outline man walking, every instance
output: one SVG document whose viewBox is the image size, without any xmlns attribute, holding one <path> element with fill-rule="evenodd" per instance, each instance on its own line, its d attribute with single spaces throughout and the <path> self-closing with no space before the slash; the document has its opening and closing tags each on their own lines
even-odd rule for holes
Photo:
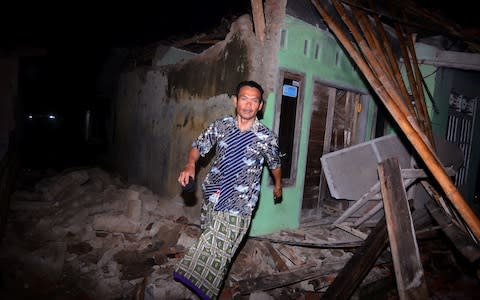
<svg viewBox="0 0 480 300">
<path fill-rule="evenodd" d="M 280 198 L 282 194 L 280 160 L 277 136 L 258 120 L 257 114 L 263 107 L 263 88 L 255 81 L 244 81 L 239 83 L 233 100 L 237 116 L 229 116 L 216 120 L 207 127 L 193 143 L 189 153 L 187 163 L 177 179 L 182 186 L 188 185 L 190 177 L 195 178 L 196 163 L 200 156 L 204 156 L 215 146 L 216 152 L 213 164 L 202 185 L 204 200 L 201 215 L 201 225 L 202 233 L 198 240 L 185 254 L 176 266 L 174 273 L 174 279 L 181 282 L 195 292 L 202 299 L 217 299 L 231 261 L 250 226 L 251 216 L 259 198 L 261 175 L 265 161 L 271 171 L 274 179 L 274 198 Z"/>
</svg>

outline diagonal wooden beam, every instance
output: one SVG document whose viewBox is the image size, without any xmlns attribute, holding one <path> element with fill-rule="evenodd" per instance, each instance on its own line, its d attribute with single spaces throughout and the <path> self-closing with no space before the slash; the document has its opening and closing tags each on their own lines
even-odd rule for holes
<svg viewBox="0 0 480 300">
<path fill-rule="evenodd" d="M 405 42 L 406 39 L 403 28 L 398 24 L 395 24 L 395 28 L 401 51 L 407 76 L 412 94 L 416 104 L 416 109 L 417 117 L 420 123 L 421 127 L 424 132 L 427 132 L 427 129 L 425 111 L 422 107 L 420 92 L 418 89 L 418 85 L 416 81 L 409 53 L 407 46 Z M 430 137 L 427 133 L 428 140 L 431 141 Z"/>
<path fill-rule="evenodd" d="M 411 58 L 411 62 L 413 66 L 415 73 L 415 83 L 417 86 L 418 94 L 419 98 L 414 101 L 419 104 L 419 108 L 421 112 L 421 114 L 424 119 L 424 128 L 432 146 L 435 150 L 434 138 L 432 128 L 426 104 L 425 99 L 423 87 L 423 79 L 418 62 L 417 58 L 413 39 L 413 35 L 408 33 L 408 30 L 406 36 L 405 36 L 408 52 Z"/>
<path fill-rule="evenodd" d="M 352 257 L 338 274 L 335 279 L 322 297 L 322 300 L 338 300 L 349 299 L 353 293 L 367 275 L 386 246 L 388 242 L 388 235 L 385 218 L 383 217 L 369 235 L 360 248 L 357 249 Z"/>
<path fill-rule="evenodd" d="M 377 84 L 373 87 L 382 87 L 382 93 L 385 93 L 386 98 L 391 105 L 395 105 L 400 110 L 402 114 L 409 117 L 409 121 L 413 126 L 418 126 L 416 116 L 411 115 L 398 93 L 388 76 L 383 70 L 383 68 L 376 55 L 372 52 L 367 43 L 359 31 L 346 12 L 344 7 L 337 0 L 332 0 L 332 3 L 339 14 L 342 20 L 348 28 L 356 43 L 360 49 L 361 53 L 355 50 L 355 52 L 363 55 L 357 55 L 357 59 L 361 58 L 362 62 L 372 75 L 368 79 L 375 80 Z M 317 3 L 320 1 L 314 1 Z M 349 41 L 349 45 L 351 45 Z"/>
<path fill-rule="evenodd" d="M 416 121 L 408 119 L 411 118 L 407 109 L 407 113 L 396 104 L 401 100 L 398 96 L 396 102 L 382 84 L 379 79 L 372 71 L 362 56 L 361 56 L 337 23 L 333 19 L 321 3 L 317 0 L 311 0 L 314 5 L 322 17 L 357 65 L 388 110 L 418 154 L 441 187 L 445 194 L 473 232 L 477 239 L 480 239 L 480 221 L 474 212 L 469 206 L 450 178 L 442 164 L 430 146 L 427 138 L 418 127 L 415 127 Z"/>
<path fill-rule="evenodd" d="M 255 33 L 258 39 L 263 43 L 265 39 L 265 22 L 263 6 L 262 0 L 251 0 L 251 2 L 253 18 Z"/>
<path fill-rule="evenodd" d="M 399 63 L 397 58 L 394 53 L 393 47 L 382 23 L 378 14 L 373 14 L 373 19 L 374 17 L 376 27 L 379 32 L 382 41 L 382 45 L 383 45 L 389 61 L 394 73 L 394 75 L 399 86 L 401 94 L 406 102 L 408 108 L 411 113 L 415 115 L 415 110 L 410 99 L 408 92 L 399 67 Z M 369 0 L 370 7 L 375 8 L 373 0 Z"/>
</svg>

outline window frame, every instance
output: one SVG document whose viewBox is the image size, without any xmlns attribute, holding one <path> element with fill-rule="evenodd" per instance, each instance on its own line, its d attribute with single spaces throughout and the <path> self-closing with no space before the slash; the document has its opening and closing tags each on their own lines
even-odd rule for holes
<svg viewBox="0 0 480 300">
<path fill-rule="evenodd" d="M 295 123 L 294 136 L 291 158 L 290 177 L 288 178 L 282 178 L 282 186 L 291 186 L 296 184 L 298 166 L 300 142 L 301 138 L 301 128 L 303 120 L 304 100 L 305 100 L 304 93 L 306 75 L 304 73 L 296 72 L 286 69 L 280 69 L 278 83 L 277 94 L 275 103 L 274 120 L 274 132 L 279 135 L 280 124 L 281 120 L 281 107 L 283 94 L 282 91 L 285 78 L 298 81 L 300 83 L 298 88 Z"/>
</svg>

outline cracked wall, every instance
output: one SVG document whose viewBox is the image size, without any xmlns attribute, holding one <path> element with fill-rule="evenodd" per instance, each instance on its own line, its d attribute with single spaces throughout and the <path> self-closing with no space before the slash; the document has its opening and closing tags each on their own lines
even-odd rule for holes
<svg viewBox="0 0 480 300">
<path fill-rule="evenodd" d="M 192 142 L 211 121 L 222 116 L 235 113 L 231 98 L 239 81 L 253 79 L 265 86 L 263 61 L 265 50 L 255 36 L 250 15 L 243 15 L 232 24 L 230 32 L 225 39 L 192 58 L 187 59 L 176 64 L 165 66 L 143 66 L 122 74 L 117 97 L 114 106 L 115 115 L 114 134 L 112 146 L 113 167 L 131 182 L 146 185 L 159 195 L 166 196 L 178 195 L 181 190 L 177 181 L 178 175 L 185 163 Z M 198 183 L 202 180 L 207 169 L 208 159 L 200 163 L 205 167 L 199 168 Z M 198 208 L 199 201 L 186 204 Z"/>
</svg>

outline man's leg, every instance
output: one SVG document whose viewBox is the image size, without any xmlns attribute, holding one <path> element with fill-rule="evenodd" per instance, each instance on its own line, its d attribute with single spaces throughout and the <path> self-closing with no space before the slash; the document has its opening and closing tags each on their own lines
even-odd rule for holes
<svg viewBox="0 0 480 300">
<path fill-rule="evenodd" d="M 211 211 L 212 221 L 206 228 L 195 245 L 188 249 L 184 256 L 177 265 L 174 274 L 174 278 L 189 287 L 203 299 L 215 299 L 218 295 L 231 260 L 247 231 L 250 224 L 250 217 L 245 217 L 233 215 L 223 212 Z"/>
</svg>

